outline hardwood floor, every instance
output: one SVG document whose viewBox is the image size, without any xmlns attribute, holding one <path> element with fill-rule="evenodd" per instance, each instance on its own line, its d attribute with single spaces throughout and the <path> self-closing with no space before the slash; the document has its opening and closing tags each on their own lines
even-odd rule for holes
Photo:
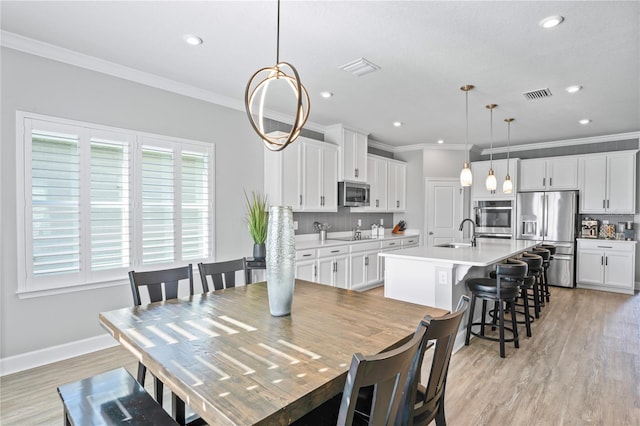
<svg viewBox="0 0 640 426">
<path fill-rule="evenodd" d="M 533 337 L 521 339 L 520 350 L 507 345 L 507 358 L 499 358 L 497 343 L 475 339 L 452 357 L 446 396 L 446 417 L 449 425 L 616 425 L 640 425 L 640 294 L 632 296 L 578 289 L 552 288 L 552 301 L 544 309 L 540 319 L 532 324 Z M 116 347 L 0 378 L 0 425 L 58 425 L 62 423 L 62 409 L 56 386 L 123 365 L 136 376 L 137 362 L 124 348 Z M 381 296 L 383 291 L 381 287 L 370 291 Z M 147 380 L 149 388 L 153 381 Z"/>
</svg>

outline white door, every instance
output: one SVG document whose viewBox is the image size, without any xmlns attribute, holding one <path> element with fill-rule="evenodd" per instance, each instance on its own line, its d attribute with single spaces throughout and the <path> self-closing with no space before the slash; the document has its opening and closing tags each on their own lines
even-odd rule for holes
<svg viewBox="0 0 640 426">
<path fill-rule="evenodd" d="M 321 172 L 322 178 L 322 206 L 323 210 L 333 211 L 337 211 L 337 201 L 338 161 L 338 150 L 332 147 L 331 148 L 325 147 L 322 150 L 323 154 L 322 159 L 322 168 Z"/>
<path fill-rule="evenodd" d="M 372 284 L 380 281 L 379 275 L 379 258 L 377 250 L 372 252 L 367 252 L 365 257 L 366 279 L 366 284 Z"/>
<path fill-rule="evenodd" d="M 606 165 L 607 161 L 605 156 L 599 156 L 595 157 L 589 157 L 582 159 L 582 180 L 580 197 L 581 207 L 581 212 L 586 213 L 591 213 L 604 212 L 606 207 L 606 176 L 607 170 Z"/>
<path fill-rule="evenodd" d="M 635 157 L 626 154 L 624 155 L 609 155 L 607 167 L 607 189 L 606 206 L 609 213 L 626 213 L 631 214 L 635 212 L 635 200 L 632 195 L 634 188 L 634 177 Z"/>
<path fill-rule="evenodd" d="M 317 269 L 316 260 L 311 260 L 309 261 L 296 261 L 296 278 L 309 281 L 316 282 L 317 278 L 316 273 Z"/>
<path fill-rule="evenodd" d="M 343 256 L 334 258 L 334 279 L 332 284 L 337 287 L 346 289 L 350 288 L 349 283 L 349 263 L 348 256 Z"/>
<path fill-rule="evenodd" d="M 350 256 L 351 288 L 357 288 L 361 287 L 365 285 L 367 280 L 366 273 L 366 253 L 355 253 Z"/>
<path fill-rule="evenodd" d="M 321 164 L 322 158 L 322 149 L 314 144 L 305 144 L 302 146 L 303 152 L 303 187 L 304 189 L 302 193 L 303 197 L 302 203 L 305 210 L 314 211 L 322 210 L 321 204 L 322 190 L 322 168 Z"/>
<path fill-rule="evenodd" d="M 427 178 L 425 181 L 426 192 L 425 197 L 426 228 L 425 233 L 428 236 L 426 242 L 427 246 L 454 241 L 461 238 L 462 234 L 459 230 L 459 226 L 462 220 L 463 198 L 463 190 L 460 186 L 458 179 L 431 179 Z"/>
<path fill-rule="evenodd" d="M 587 284 L 600 285 L 603 283 L 604 275 L 604 254 L 601 250 L 579 249 L 577 255 L 577 282 L 580 284 Z"/>
<path fill-rule="evenodd" d="M 604 284 L 607 285 L 632 289 L 634 284 L 634 278 L 632 274 L 633 267 L 629 267 L 634 260 L 631 252 L 621 252 L 610 250 L 605 251 L 605 269 Z"/>
</svg>

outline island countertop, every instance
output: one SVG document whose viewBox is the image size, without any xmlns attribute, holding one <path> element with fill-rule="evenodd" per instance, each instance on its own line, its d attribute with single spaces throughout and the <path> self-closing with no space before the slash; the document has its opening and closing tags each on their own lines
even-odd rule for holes
<svg viewBox="0 0 640 426">
<path fill-rule="evenodd" d="M 491 239 L 479 238 L 475 247 L 462 247 L 452 248 L 448 247 L 424 246 L 396 251 L 380 253 L 379 255 L 388 258 L 435 262 L 474 266 L 488 266 L 527 250 L 537 245 L 537 242 L 532 240 L 521 240 Z"/>
</svg>

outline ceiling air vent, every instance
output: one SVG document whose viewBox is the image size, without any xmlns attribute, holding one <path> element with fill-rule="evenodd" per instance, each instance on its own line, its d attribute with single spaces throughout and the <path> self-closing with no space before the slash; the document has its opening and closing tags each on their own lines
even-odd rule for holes
<svg viewBox="0 0 640 426">
<path fill-rule="evenodd" d="M 543 88 L 545 89 L 540 89 L 527 92 L 522 93 L 527 99 L 534 100 L 552 96 L 551 91 L 547 88 Z"/>
<path fill-rule="evenodd" d="M 364 58 L 360 58 L 356 60 L 343 65 L 338 68 L 358 77 L 375 71 L 380 70 L 380 67 L 370 62 Z"/>
</svg>

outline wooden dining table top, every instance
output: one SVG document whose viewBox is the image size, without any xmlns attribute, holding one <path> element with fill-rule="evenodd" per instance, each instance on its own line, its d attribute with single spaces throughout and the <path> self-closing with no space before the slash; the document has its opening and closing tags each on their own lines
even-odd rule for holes
<svg viewBox="0 0 640 426">
<path fill-rule="evenodd" d="M 353 353 L 376 354 L 394 346 L 413 334 L 420 320 L 426 315 L 441 316 L 448 311 L 304 281 L 296 280 L 291 316 L 275 317 L 270 315 L 265 282 L 155 303 L 101 313 L 98 319 L 118 342 L 134 354 L 149 370 L 208 423 L 214 425 L 289 424 L 342 391 Z"/>
</svg>

